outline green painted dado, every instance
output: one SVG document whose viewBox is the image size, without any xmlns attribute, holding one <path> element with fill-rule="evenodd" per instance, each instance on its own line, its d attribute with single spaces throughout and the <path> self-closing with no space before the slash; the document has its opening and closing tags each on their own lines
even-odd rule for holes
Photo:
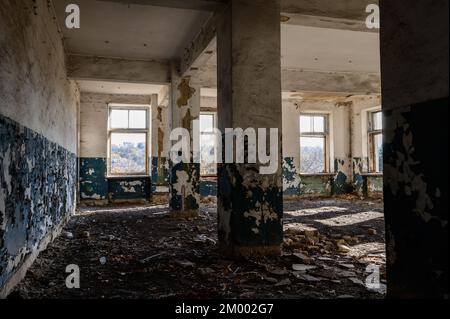
<svg viewBox="0 0 450 319">
<path fill-rule="evenodd" d="M 151 170 L 152 174 L 152 190 L 155 191 L 157 186 L 168 186 L 169 182 L 170 176 L 169 162 L 167 158 L 163 157 L 160 158 L 156 157 L 152 157 L 151 160 L 152 166 Z"/>
<path fill-rule="evenodd" d="M 98 200 L 107 199 L 108 193 L 107 166 L 106 158 L 80 158 L 80 195 L 81 199 Z"/>
<path fill-rule="evenodd" d="M 108 178 L 107 173 L 107 162 L 106 158 L 80 158 L 80 194 L 81 200 L 116 200 L 139 199 L 149 199 L 151 196 L 151 176 L 127 177 L 116 177 Z"/>
<path fill-rule="evenodd" d="M 140 199 L 149 199 L 151 195 L 151 177 L 121 177 L 119 178 L 108 178 L 108 193 L 110 198 L 117 200 Z"/>
<path fill-rule="evenodd" d="M 24 265 L 31 254 L 36 251 L 46 237 L 54 233 L 58 228 L 75 209 L 76 199 L 76 155 L 63 147 L 49 140 L 42 135 L 10 119 L 0 115 L 0 288 L 4 285 L 18 269 Z"/>
<path fill-rule="evenodd" d="M 302 175 L 301 178 L 300 195 L 324 195 L 328 196 L 332 195 L 332 183 L 333 179 L 332 175 Z"/>
</svg>

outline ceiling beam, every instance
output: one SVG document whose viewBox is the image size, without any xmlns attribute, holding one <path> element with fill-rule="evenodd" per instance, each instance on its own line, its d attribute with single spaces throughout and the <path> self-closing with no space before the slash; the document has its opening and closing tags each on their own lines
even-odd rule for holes
<svg viewBox="0 0 450 319">
<path fill-rule="evenodd" d="M 220 7 L 226 4 L 227 0 L 100 0 L 100 1 L 121 3 L 127 5 L 145 5 L 165 7 L 181 9 L 187 9 L 201 11 L 214 11 Z"/>
<path fill-rule="evenodd" d="M 380 0 L 349 0 L 341 1 L 319 0 L 281 0 L 281 11 L 285 13 L 290 13 L 314 16 L 318 16 L 331 18 L 342 19 L 365 21 L 368 14 L 366 11 L 366 7 L 370 4 L 378 4 Z"/>
<path fill-rule="evenodd" d="M 356 94 L 376 94 L 381 92 L 381 87 L 380 74 L 376 73 L 358 72 L 342 72 L 309 70 L 289 69 L 282 69 L 282 91 L 291 92 L 300 92 L 304 91 L 315 92 L 330 92 Z M 201 68 L 198 72 L 195 81 L 199 83 L 202 87 L 209 88 L 217 88 L 217 67 L 212 65 Z"/>
<path fill-rule="evenodd" d="M 199 32 L 181 54 L 180 65 L 180 75 L 187 76 L 195 74 L 198 69 L 204 66 L 215 53 L 217 48 L 216 41 L 216 33 L 218 24 L 220 17 L 220 13 L 215 12 L 206 22 L 202 27 Z"/>
<path fill-rule="evenodd" d="M 68 78 L 74 80 L 90 80 L 109 81 L 135 83 L 160 84 L 165 84 L 170 83 L 170 74 L 169 63 L 165 61 L 148 61 L 132 60 L 75 55 L 68 55 L 67 62 Z"/>
<path fill-rule="evenodd" d="M 317 16 L 303 14 L 291 13 L 282 12 L 281 19 L 282 25 L 294 25 L 311 27 L 322 28 L 336 29 L 352 31 L 365 32 L 379 33 L 379 30 L 374 28 L 372 29 L 367 28 L 365 20 L 359 20 L 327 17 L 321 16 Z"/>
</svg>

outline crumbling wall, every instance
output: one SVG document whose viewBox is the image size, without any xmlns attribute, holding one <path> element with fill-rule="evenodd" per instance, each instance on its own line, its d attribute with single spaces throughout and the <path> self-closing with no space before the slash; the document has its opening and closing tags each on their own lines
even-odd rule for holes
<svg viewBox="0 0 450 319">
<path fill-rule="evenodd" d="M 372 95 L 368 96 L 355 96 L 351 98 L 352 102 L 352 173 L 353 177 L 352 182 L 355 193 L 364 197 L 378 197 L 382 195 L 382 174 L 371 174 L 369 168 L 369 157 L 368 128 L 368 117 L 370 112 L 381 109 L 381 105 L 382 103 L 380 95 Z"/>
<path fill-rule="evenodd" d="M 368 181 L 362 174 L 368 173 L 367 140 L 367 131 L 364 136 L 361 115 L 364 110 L 376 107 L 381 105 L 380 97 L 376 95 L 360 95 L 362 96 L 306 94 L 300 99 L 292 98 L 283 101 L 283 173 L 284 195 L 290 196 L 305 195 L 310 196 L 314 195 L 329 196 L 333 194 L 339 194 L 350 193 L 355 191 L 363 193 L 363 184 Z M 319 113 L 328 115 L 330 124 L 329 131 L 330 142 L 328 151 L 329 161 L 329 174 L 312 174 L 304 175 L 300 173 L 300 151 L 299 138 L 300 134 L 299 119 L 301 113 Z M 374 192 L 378 190 L 376 182 L 379 180 L 374 180 L 371 188 Z"/>
<path fill-rule="evenodd" d="M 0 7 L 0 186 L 0 297 L 4 297 L 23 276 L 26 270 L 38 254 L 57 233 L 68 216 L 74 212 L 76 196 L 77 111 L 79 102 L 79 93 L 76 85 L 67 79 L 63 46 L 50 2 L 43 0 L 30 1 L 22 0 L 4 0 Z"/>
<path fill-rule="evenodd" d="M 157 98 L 156 108 L 153 108 L 152 113 L 152 146 L 151 161 L 152 165 L 151 169 L 152 183 L 152 191 L 156 191 L 158 186 L 168 186 L 170 173 L 169 168 L 170 134 L 171 113 L 170 110 L 170 90 L 168 85 L 163 87 Z"/>
</svg>

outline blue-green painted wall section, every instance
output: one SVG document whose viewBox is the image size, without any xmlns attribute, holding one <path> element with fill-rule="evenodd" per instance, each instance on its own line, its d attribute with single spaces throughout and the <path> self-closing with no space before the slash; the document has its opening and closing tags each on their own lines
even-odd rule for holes
<svg viewBox="0 0 450 319">
<path fill-rule="evenodd" d="M 115 200 L 138 199 L 149 199 L 151 196 L 151 177 L 121 177 L 107 178 L 107 162 L 106 158 L 80 158 L 80 196 L 81 200 Z"/>
<path fill-rule="evenodd" d="M 69 214 L 74 213 L 76 202 L 76 155 L 34 131 L 21 125 L 10 119 L 0 115 L 0 286 L 4 285 L 11 276 L 24 262 L 29 254 L 37 249 L 46 235 L 53 233 Z"/>
</svg>

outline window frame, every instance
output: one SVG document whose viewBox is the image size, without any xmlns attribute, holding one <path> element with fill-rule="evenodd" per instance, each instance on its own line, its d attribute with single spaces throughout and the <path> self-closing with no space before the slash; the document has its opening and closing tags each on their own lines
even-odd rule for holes
<svg viewBox="0 0 450 319">
<path fill-rule="evenodd" d="M 201 111 L 199 115 L 199 122 L 200 120 L 200 116 L 203 115 L 209 115 L 213 116 L 213 125 L 212 132 L 202 132 L 200 127 L 200 135 L 199 133 L 200 141 L 200 148 L 201 146 L 201 139 L 202 135 L 211 135 L 215 136 L 215 130 L 217 127 L 217 112 L 207 111 Z M 217 166 L 216 169 L 216 174 L 202 174 L 202 170 L 201 167 L 202 163 L 201 158 L 202 158 L 202 154 L 200 152 L 200 177 L 203 178 L 210 178 L 217 177 Z M 216 144 L 215 148 L 217 148 Z M 217 144 L 217 140 L 216 143 Z"/>
<path fill-rule="evenodd" d="M 300 133 L 299 140 L 299 147 L 300 161 L 299 165 L 300 171 L 300 175 L 323 175 L 330 174 L 330 162 L 329 158 L 330 150 L 330 114 L 326 113 L 314 113 L 306 112 L 304 113 L 300 113 L 298 120 L 299 122 L 299 129 Z M 325 166 L 323 172 L 309 173 L 302 172 L 302 168 L 301 164 L 302 160 L 301 147 L 301 137 L 319 138 L 317 137 L 323 138 L 324 142 L 324 162 Z M 314 117 L 324 117 L 324 132 L 302 132 L 300 125 L 302 116 L 307 116 L 312 117 L 312 125 L 314 122 Z"/>
<path fill-rule="evenodd" d="M 149 146 L 150 123 L 149 116 L 150 105 L 130 104 L 109 104 L 108 107 L 108 161 L 107 174 L 108 178 L 133 177 L 140 177 L 149 175 L 149 160 L 148 156 L 150 147 Z M 112 136 L 114 133 L 123 134 L 145 134 L 145 172 L 119 173 L 114 173 L 111 171 L 112 167 Z M 115 110 L 128 110 L 128 128 L 112 128 L 111 124 L 112 118 L 111 113 Z M 135 128 L 129 128 L 130 125 L 129 120 L 130 117 L 129 112 L 131 111 L 145 111 L 145 128 L 133 129 Z"/>
<path fill-rule="evenodd" d="M 381 129 L 376 129 L 374 126 L 374 118 L 375 114 L 380 113 L 383 119 L 383 114 L 381 108 L 376 110 L 372 110 L 368 112 L 368 149 L 369 157 L 368 155 L 369 167 L 369 172 L 376 174 L 383 174 L 383 171 L 377 170 L 376 163 L 376 159 L 375 140 L 377 136 L 383 137 L 383 121 Z"/>
</svg>

